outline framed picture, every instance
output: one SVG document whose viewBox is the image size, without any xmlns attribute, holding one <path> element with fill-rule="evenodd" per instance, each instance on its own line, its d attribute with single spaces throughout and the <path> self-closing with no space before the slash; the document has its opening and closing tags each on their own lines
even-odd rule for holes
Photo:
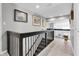
<svg viewBox="0 0 79 59">
<path fill-rule="evenodd" d="M 21 22 L 28 22 L 28 14 L 22 11 L 15 9 L 14 10 L 14 21 Z"/>
<path fill-rule="evenodd" d="M 42 25 L 41 24 L 41 17 L 37 16 L 32 16 L 33 20 L 32 18 L 32 24 L 38 26 Z"/>
</svg>

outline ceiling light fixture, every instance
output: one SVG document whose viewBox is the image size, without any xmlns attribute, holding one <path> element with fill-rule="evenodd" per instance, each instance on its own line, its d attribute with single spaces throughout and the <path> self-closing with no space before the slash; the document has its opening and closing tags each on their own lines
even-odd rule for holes
<svg viewBox="0 0 79 59">
<path fill-rule="evenodd" d="M 40 6 L 38 5 L 36 5 L 37 10 Z"/>
<path fill-rule="evenodd" d="M 53 18 L 48 20 L 53 21 L 56 19 Z"/>
</svg>

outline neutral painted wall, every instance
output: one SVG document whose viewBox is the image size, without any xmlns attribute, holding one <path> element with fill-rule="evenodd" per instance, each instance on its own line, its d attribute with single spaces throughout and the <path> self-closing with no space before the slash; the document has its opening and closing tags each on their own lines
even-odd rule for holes
<svg viewBox="0 0 79 59">
<path fill-rule="evenodd" d="M 75 20 L 71 21 L 71 39 L 74 50 L 74 55 L 79 56 L 79 3 L 75 3 L 77 4 L 74 4 L 74 19 Z"/>
<path fill-rule="evenodd" d="M 70 37 L 73 49 L 74 49 L 74 22 L 71 18 L 70 29 L 71 27 Z"/>
<path fill-rule="evenodd" d="M 74 24 L 74 36 L 73 34 L 74 38 L 74 51 L 75 55 L 79 56 L 79 3 L 75 3 L 77 4 L 74 4 L 74 22 L 73 20 Z"/>
<path fill-rule="evenodd" d="M 57 29 L 70 29 L 70 27 L 69 18 L 64 17 L 60 17 L 62 18 L 59 18 L 53 21 L 54 23 L 54 28 Z"/>
<path fill-rule="evenodd" d="M 58 23 L 54 23 L 54 28 L 57 29 L 70 29 L 70 25 L 69 22 L 60 22 Z"/>
<path fill-rule="evenodd" d="M 22 7 L 15 5 L 17 4 L 13 4 L 9 3 L 11 4 L 2 4 L 2 10 L 3 24 L 3 29 L 2 33 L 3 31 L 3 36 L 2 45 L 2 47 L 3 45 L 2 50 L 6 50 L 7 46 L 7 40 L 6 31 L 10 30 L 9 31 L 21 32 L 21 33 L 25 32 L 29 32 L 42 30 L 43 27 L 41 26 L 33 26 L 32 23 L 32 14 L 29 13 L 26 8 L 22 8 Z M 14 9 L 18 9 L 27 13 L 28 13 L 28 23 L 18 22 L 14 22 Z"/>
<path fill-rule="evenodd" d="M 1 2 L 0 5 L 0 53 L 2 50 L 2 11 Z"/>
</svg>

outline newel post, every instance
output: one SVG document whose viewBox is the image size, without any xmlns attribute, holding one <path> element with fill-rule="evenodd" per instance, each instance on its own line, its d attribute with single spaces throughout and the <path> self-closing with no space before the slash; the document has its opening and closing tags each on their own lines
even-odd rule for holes
<svg viewBox="0 0 79 59">
<path fill-rule="evenodd" d="M 23 56 L 23 38 L 21 34 L 20 33 L 19 42 L 19 56 Z"/>
<path fill-rule="evenodd" d="M 47 46 L 47 31 L 45 34 L 45 46 Z"/>
</svg>

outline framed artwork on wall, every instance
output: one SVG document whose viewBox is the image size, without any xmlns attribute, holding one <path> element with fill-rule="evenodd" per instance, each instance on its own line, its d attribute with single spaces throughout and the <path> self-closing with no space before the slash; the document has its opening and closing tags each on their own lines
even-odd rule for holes
<svg viewBox="0 0 79 59">
<path fill-rule="evenodd" d="M 41 26 L 41 17 L 37 16 L 32 16 L 32 24 L 37 26 Z"/>
<path fill-rule="evenodd" d="M 14 21 L 21 22 L 28 22 L 28 14 L 22 11 L 15 9 L 14 10 Z"/>
</svg>

